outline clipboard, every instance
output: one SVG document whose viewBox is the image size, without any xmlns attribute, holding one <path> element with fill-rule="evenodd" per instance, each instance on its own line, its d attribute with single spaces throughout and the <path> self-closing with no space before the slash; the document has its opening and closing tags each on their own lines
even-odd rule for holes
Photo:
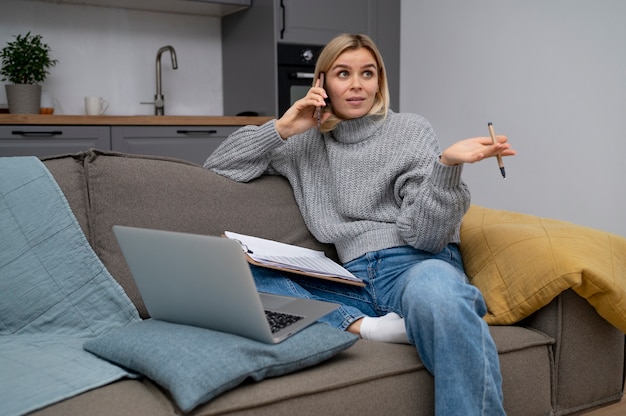
<svg viewBox="0 0 626 416">
<path fill-rule="evenodd" d="M 253 265 L 320 279 L 332 281 L 362 287 L 366 286 L 363 281 L 326 256 L 324 252 L 252 236 L 225 231 L 224 237 L 237 241 L 241 246 L 248 262 Z"/>
</svg>

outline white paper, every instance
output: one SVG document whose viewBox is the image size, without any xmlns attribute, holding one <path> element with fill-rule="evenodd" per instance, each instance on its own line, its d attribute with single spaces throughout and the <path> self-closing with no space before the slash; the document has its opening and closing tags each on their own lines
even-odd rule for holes
<svg viewBox="0 0 626 416">
<path fill-rule="evenodd" d="M 340 277 L 347 280 L 359 282 L 363 281 L 327 257 L 324 252 L 301 247 L 252 236 L 226 231 L 225 236 L 239 242 L 247 255 L 260 264 L 289 268 L 305 272 L 314 273 L 331 277 Z"/>
</svg>

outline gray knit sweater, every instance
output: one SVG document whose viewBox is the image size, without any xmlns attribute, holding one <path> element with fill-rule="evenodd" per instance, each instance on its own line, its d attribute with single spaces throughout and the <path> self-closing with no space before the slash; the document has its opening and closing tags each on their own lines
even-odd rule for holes
<svg viewBox="0 0 626 416">
<path fill-rule="evenodd" d="M 439 161 L 439 145 L 431 126 L 425 118 L 414 114 L 390 112 L 387 117 L 367 116 L 342 122 L 331 132 L 322 134 L 315 128 L 284 140 L 276 133 L 275 119 L 260 126 L 246 126 L 233 133 L 205 162 L 204 167 L 239 182 L 249 181 L 263 174 L 281 174 L 289 180 L 304 219 L 311 233 L 321 242 L 335 244 L 340 260 L 345 263 L 367 252 L 408 244 L 418 249 L 436 253 L 452 242 L 458 243 L 461 219 L 469 207 L 470 193 L 461 179 L 462 166 L 444 166 Z"/>
</svg>

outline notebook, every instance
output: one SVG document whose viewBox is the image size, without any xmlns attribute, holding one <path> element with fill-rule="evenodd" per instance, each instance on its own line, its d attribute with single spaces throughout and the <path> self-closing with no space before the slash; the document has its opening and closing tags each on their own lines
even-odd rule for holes
<svg viewBox="0 0 626 416">
<path fill-rule="evenodd" d="M 252 236 L 226 231 L 224 236 L 238 242 L 241 246 L 249 263 L 254 265 L 327 280 L 364 287 L 363 280 L 359 278 L 326 256 L 324 252 Z"/>
<path fill-rule="evenodd" d="M 278 343 L 315 322 L 323 316 L 339 307 L 338 304 L 309 299 L 281 296 L 257 292 L 253 277 L 240 245 L 232 240 L 220 237 L 115 225 L 113 230 L 147 310 L 152 318 L 174 323 L 190 325 L 239 335 L 267 343 Z M 273 332 L 265 312 L 294 315 L 297 320 L 284 328 Z"/>
</svg>

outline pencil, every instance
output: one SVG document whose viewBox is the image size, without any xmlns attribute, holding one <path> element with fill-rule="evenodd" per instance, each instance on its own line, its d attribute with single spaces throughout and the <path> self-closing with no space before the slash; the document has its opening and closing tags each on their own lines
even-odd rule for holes
<svg viewBox="0 0 626 416">
<path fill-rule="evenodd" d="M 505 168 L 503 162 L 502 157 L 499 153 L 495 156 L 497 157 L 497 161 L 501 174 L 504 179 L 506 179 Z M 493 145 L 497 143 L 494 129 L 493 124 L 489 121 L 488 126 Z"/>
</svg>

